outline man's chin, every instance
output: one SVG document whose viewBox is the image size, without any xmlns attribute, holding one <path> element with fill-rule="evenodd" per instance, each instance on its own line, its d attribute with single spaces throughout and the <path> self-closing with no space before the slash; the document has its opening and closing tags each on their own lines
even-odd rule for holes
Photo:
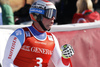
<svg viewBox="0 0 100 67">
<path fill-rule="evenodd" d="M 51 26 L 46 29 L 48 30 L 52 29 L 51 28 Z"/>
<path fill-rule="evenodd" d="M 50 31 L 52 29 L 50 28 L 47 30 Z"/>
</svg>

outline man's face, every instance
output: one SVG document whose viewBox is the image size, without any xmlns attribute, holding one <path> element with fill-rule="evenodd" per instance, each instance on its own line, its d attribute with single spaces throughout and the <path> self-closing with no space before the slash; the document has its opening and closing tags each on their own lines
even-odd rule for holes
<svg viewBox="0 0 100 67">
<path fill-rule="evenodd" d="M 43 16 L 43 21 L 42 22 L 45 27 L 47 30 L 51 29 L 51 27 L 54 23 L 55 17 L 53 17 L 50 19 L 44 18 Z"/>
</svg>

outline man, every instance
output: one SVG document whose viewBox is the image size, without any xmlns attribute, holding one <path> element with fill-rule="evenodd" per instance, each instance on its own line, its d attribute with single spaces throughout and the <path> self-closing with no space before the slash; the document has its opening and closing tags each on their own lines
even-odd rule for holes
<svg viewBox="0 0 100 67">
<path fill-rule="evenodd" d="M 48 32 L 46 32 L 48 29 L 49 31 L 54 22 L 54 20 L 56 17 L 56 9 L 53 3 L 50 2 L 45 0 L 39 0 L 32 4 L 32 5 L 29 11 L 31 19 L 33 20 L 33 22 L 32 26 L 27 27 L 18 29 L 17 30 L 13 32 L 8 41 L 7 44 L 5 51 L 5 53 L 3 61 L 3 67 L 47 67 L 48 65 L 49 60 L 51 59 L 55 66 L 56 67 L 69 67 L 70 65 L 70 58 L 74 53 L 72 48 L 68 45 L 66 46 L 65 44 L 62 48 L 62 55 L 61 53 L 58 42 L 54 35 Z M 68 50 L 67 48 L 72 49 L 68 51 L 70 51 L 73 53 L 67 54 L 66 50 Z"/>
</svg>

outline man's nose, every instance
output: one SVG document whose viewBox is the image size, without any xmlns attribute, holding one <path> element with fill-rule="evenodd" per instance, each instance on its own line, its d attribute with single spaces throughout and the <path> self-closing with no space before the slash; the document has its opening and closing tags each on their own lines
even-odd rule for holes
<svg viewBox="0 0 100 67">
<path fill-rule="evenodd" d="M 50 19 L 55 20 L 55 17 L 54 16 Z"/>
</svg>

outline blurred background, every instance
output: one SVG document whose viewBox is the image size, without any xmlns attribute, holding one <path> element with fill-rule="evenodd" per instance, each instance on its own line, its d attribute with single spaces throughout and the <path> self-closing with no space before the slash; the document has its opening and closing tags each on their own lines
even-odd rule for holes
<svg viewBox="0 0 100 67">
<path fill-rule="evenodd" d="M 77 8 L 76 10 L 76 4 L 77 0 L 48 0 L 54 3 L 57 9 L 57 19 L 55 20 L 55 24 L 61 25 L 62 24 L 70 24 L 72 20 L 74 13 L 76 13 Z M 19 24 L 23 24 L 24 21 L 24 25 L 26 21 L 26 24 L 30 22 L 31 24 L 31 20 L 29 16 L 29 9 L 32 3 L 38 0 L 2 0 L 6 2 L 8 1 L 10 6 L 11 6 L 14 16 L 14 21 L 16 25 Z M 98 2 L 94 5 L 94 9 L 98 11 L 100 14 L 100 1 L 98 0 Z M 96 0 L 92 0 L 94 1 Z"/>
</svg>

